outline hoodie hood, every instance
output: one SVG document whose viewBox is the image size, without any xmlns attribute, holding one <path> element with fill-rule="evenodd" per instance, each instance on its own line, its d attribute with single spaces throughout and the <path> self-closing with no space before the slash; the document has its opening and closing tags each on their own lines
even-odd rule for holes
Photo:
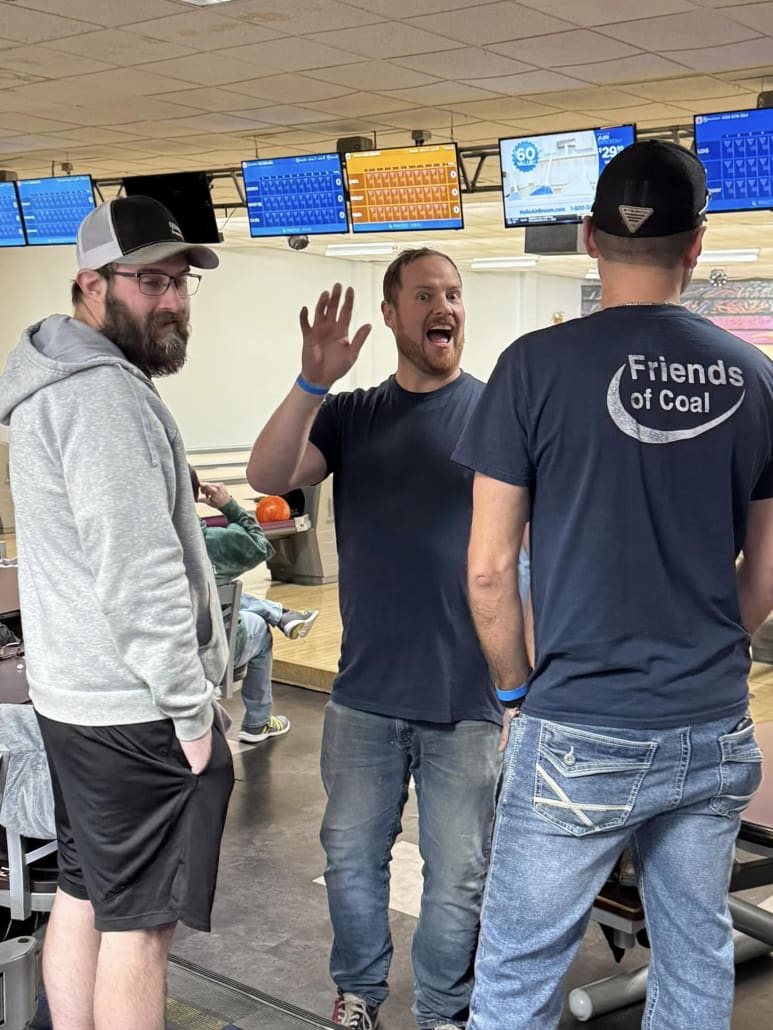
<svg viewBox="0 0 773 1030">
<path fill-rule="evenodd" d="M 19 343 L 9 356 L 4 373 L 0 377 L 0 424 L 8 425 L 13 411 L 19 404 L 45 387 L 79 372 L 101 365 L 118 365 L 147 385 L 153 387 L 147 376 L 127 360 L 120 349 L 103 335 L 77 319 L 62 315 L 53 315 L 25 330 Z"/>
</svg>

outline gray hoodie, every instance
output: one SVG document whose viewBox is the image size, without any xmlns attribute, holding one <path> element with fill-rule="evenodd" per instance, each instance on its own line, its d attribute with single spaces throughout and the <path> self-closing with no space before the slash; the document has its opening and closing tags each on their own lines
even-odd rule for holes
<svg viewBox="0 0 773 1030">
<path fill-rule="evenodd" d="M 30 695 L 39 713 L 54 720 L 81 725 L 117 725 L 172 718 L 179 739 L 197 739 L 211 726 L 214 684 L 221 682 L 227 659 L 227 647 L 213 574 L 193 502 L 185 451 L 177 426 L 149 379 L 128 361 L 111 341 L 78 320 L 56 314 L 27 330 L 10 357 L 0 381 L 0 422 L 10 426 L 11 487 L 15 506 L 20 590 Z"/>
</svg>

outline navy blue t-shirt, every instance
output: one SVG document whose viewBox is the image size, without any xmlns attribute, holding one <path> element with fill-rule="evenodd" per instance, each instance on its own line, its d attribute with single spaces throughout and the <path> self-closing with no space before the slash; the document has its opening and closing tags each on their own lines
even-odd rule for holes
<svg viewBox="0 0 773 1030">
<path fill-rule="evenodd" d="M 750 642 L 741 622 L 734 562 L 744 542 L 750 500 L 773 496 L 773 364 L 763 353 L 680 306 L 617 306 L 519 339 L 501 357 L 454 458 L 492 478 L 530 488 L 532 593 L 535 619 L 536 665 L 524 711 L 537 717 L 589 725 L 660 728 L 742 714 L 747 696 Z"/>
<path fill-rule="evenodd" d="M 333 686 L 333 700 L 350 707 L 396 718 L 447 723 L 468 719 L 500 721 L 501 713 L 471 619 L 466 594 L 466 557 L 472 509 L 472 472 L 451 461 L 452 452 L 484 387 L 479 381 L 464 373 L 446 387 L 424 394 L 404 391 L 392 377 L 375 388 L 328 396 L 320 409 L 309 438 L 322 453 L 333 478 L 343 636 L 339 671 Z"/>
</svg>

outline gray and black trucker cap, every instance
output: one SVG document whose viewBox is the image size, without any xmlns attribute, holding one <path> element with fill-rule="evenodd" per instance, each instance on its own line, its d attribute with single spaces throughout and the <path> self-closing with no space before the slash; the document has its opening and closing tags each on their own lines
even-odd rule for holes
<svg viewBox="0 0 773 1030">
<path fill-rule="evenodd" d="M 79 268 L 98 269 L 112 263 L 133 265 L 148 264 L 183 252 L 192 266 L 205 269 L 217 268 L 219 261 L 217 254 L 206 246 L 188 243 L 170 211 L 157 200 L 141 195 L 115 198 L 99 205 L 82 222 L 77 233 L 77 260 Z"/>
<path fill-rule="evenodd" d="M 669 141 L 650 139 L 637 142 L 619 152 L 607 165 L 600 175 L 592 208 L 592 222 L 595 227 L 612 236 L 635 238 L 669 236 L 696 228 L 704 219 L 709 197 L 704 166 L 698 157 L 690 151 Z"/>
</svg>

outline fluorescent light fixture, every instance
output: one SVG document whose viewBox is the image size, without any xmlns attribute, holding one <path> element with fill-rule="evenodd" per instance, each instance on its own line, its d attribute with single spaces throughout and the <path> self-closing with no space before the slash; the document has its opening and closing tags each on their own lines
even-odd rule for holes
<svg viewBox="0 0 773 1030">
<path fill-rule="evenodd" d="M 585 272 L 585 279 L 590 280 L 596 281 L 600 281 L 600 277 L 597 269 L 591 269 Z"/>
<path fill-rule="evenodd" d="M 230 2 L 230 0 L 183 0 L 181 1 L 190 5 L 199 6 L 206 6 Z"/>
<path fill-rule="evenodd" d="M 532 268 L 536 266 L 538 258 L 530 256 L 504 256 L 502 257 L 476 258 L 472 259 L 470 267 L 474 270 L 488 270 L 522 268 Z"/>
<path fill-rule="evenodd" d="M 369 243 L 355 243 L 329 244 L 326 249 L 325 254 L 332 257 L 363 256 L 370 256 L 387 255 L 395 253 L 397 249 L 397 243 L 381 242 L 371 242 Z"/>
<path fill-rule="evenodd" d="M 698 259 L 699 262 L 726 263 L 730 263 L 753 262 L 758 260 L 759 252 L 759 248 L 749 248 L 747 249 L 709 250 L 704 250 Z"/>
</svg>

